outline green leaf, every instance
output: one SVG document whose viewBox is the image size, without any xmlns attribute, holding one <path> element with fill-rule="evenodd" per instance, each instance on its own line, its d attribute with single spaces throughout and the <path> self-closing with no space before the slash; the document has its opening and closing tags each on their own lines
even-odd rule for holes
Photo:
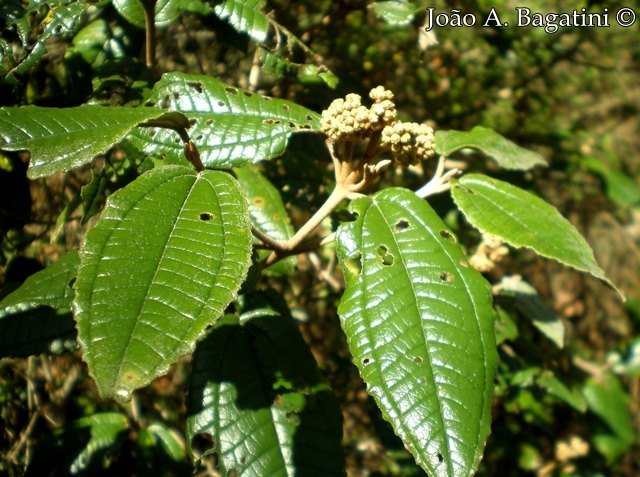
<svg viewBox="0 0 640 477">
<path fill-rule="evenodd" d="M 633 443 L 636 438 L 636 434 L 633 427 L 633 419 L 629 411 L 629 404 L 630 398 L 618 378 L 612 374 L 604 373 L 599 379 L 591 378 L 586 382 L 583 391 L 589 410 L 599 417 L 606 426 L 599 426 L 592 432 L 594 444 L 598 451 L 611 462 L 624 453 Z"/>
<path fill-rule="evenodd" d="M 494 315 L 488 282 L 468 264 L 454 236 L 427 203 L 408 190 L 393 188 L 353 202 L 349 209 L 358 216 L 355 221 L 341 225 L 336 235 L 338 256 L 346 277 L 346 288 L 338 310 L 351 352 L 371 395 L 420 466 L 433 476 L 470 476 L 476 472 L 490 428 L 494 372 L 497 362 L 494 331 Z"/>
<path fill-rule="evenodd" d="M 238 475 L 257 476 L 343 476 L 344 460 L 341 446 L 342 420 L 339 407 L 329 387 L 321 381 L 313 358 L 291 317 L 281 315 L 270 306 L 248 310 L 239 323 L 237 318 L 228 316 L 199 344 L 193 358 L 193 367 L 187 401 L 187 434 L 189 442 L 200 433 L 210 435 L 215 443 L 215 448 L 222 475 L 230 475 L 233 468 Z"/>
<path fill-rule="evenodd" d="M 130 23 L 139 28 L 145 28 L 146 24 L 143 3 L 139 0 L 112 0 L 112 3 L 120 15 Z M 158 0 L 155 4 L 155 16 L 154 21 L 156 27 L 164 27 L 170 25 L 178 19 L 181 5 L 179 0 Z"/>
<path fill-rule="evenodd" d="M 282 154 L 292 133 L 300 131 L 319 129 L 319 114 L 288 101 L 262 96 L 224 83 L 208 76 L 168 73 L 156 84 L 147 104 L 178 111 L 186 115 L 194 126 L 189 132 L 192 139 L 197 145 L 205 167 L 220 168 L 236 167 L 274 158 Z M 164 156 L 175 157 L 182 154 L 182 144 L 167 130 L 135 131 L 131 141 L 148 153 Z"/>
<path fill-rule="evenodd" d="M 75 323 L 70 312 L 73 295 L 71 284 L 75 276 L 79 261 L 78 253 L 70 252 L 61 257 L 57 262 L 31 276 L 17 289 L 5 297 L 0 303 L 0 357 L 21 357 L 43 353 L 59 353 L 77 348 L 75 337 Z"/>
<path fill-rule="evenodd" d="M 258 42 L 264 42 L 267 37 L 269 22 L 263 10 L 267 3 L 263 0 L 226 0 L 215 7 L 215 12 L 218 17 L 229 22 L 235 29 L 241 32 L 246 33 L 253 39 Z"/>
<path fill-rule="evenodd" d="M 127 417 L 123 414 L 117 413 L 99 413 L 79 419 L 66 426 L 55 429 L 52 438 L 44 440 L 41 444 L 36 447 L 32 461 L 27 470 L 26 475 L 34 476 L 41 475 L 102 475 L 108 467 L 108 455 L 116 453 L 126 440 L 129 429 Z"/>
<path fill-rule="evenodd" d="M 520 277 L 504 276 L 500 282 L 500 293 L 513 296 L 515 308 L 525 317 L 542 333 L 560 349 L 564 347 L 565 331 L 565 327 L 562 321 L 553 310 L 544 302 L 535 289 L 528 283 L 520 279 Z"/>
<path fill-rule="evenodd" d="M 544 257 L 551 258 L 581 271 L 589 273 L 616 288 L 606 277 L 603 270 L 599 267 L 587 242 L 569 221 L 563 217 L 555 208 L 538 197 L 508 183 L 479 174 L 468 174 L 457 180 L 452 181 L 452 195 L 457 205 L 472 225 L 482 232 L 497 236 L 507 243 L 515 247 L 528 247 Z"/>
<path fill-rule="evenodd" d="M 458 150 L 466 148 L 476 149 L 495 160 L 502 168 L 514 170 L 528 170 L 538 165 L 546 165 L 545 159 L 539 154 L 520 147 L 489 128 L 477 126 L 470 131 L 437 131 L 435 135 L 436 152 L 442 155 L 447 156 Z"/>
<path fill-rule="evenodd" d="M 167 114 L 164 110 L 153 108 L 110 108 L 99 106 L 83 106 L 63 109 L 32 106 L 0 108 L 0 149 L 9 150 L 28 150 L 32 153 L 28 174 L 30 178 L 37 178 L 68 170 L 89 162 L 96 156 L 106 151 L 125 137 L 136 125 L 149 121 L 163 119 Z M 173 114 L 167 118 L 176 127 L 189 127 L 184 117 Z"/>
<path fill-rule="evenodd" d="M 286 241 L 295 234 L 287 212 L 279 192 L 269 180 L 253 167 L 244 167 L 233 169 L 249 205 L 249 212 L 254 226 L 275 240 Z M 295 257 L 289 257 L 266 269 L 277 274 L 290 274 L 297 263 Z M 259 259 L 264 259 L 272 252 L 268 250 L 259 250 Z"/>
<path fill-rule="evenodd" d="M 145 385 L 166 371 L 170 364 L 191 351 L 208 326 L 215 322 L 236 294 L 247 273 L 251 254 L 250 223 L 246 203 L 234 179 L 227 173 L 208 171 L 197 174 L 187 167 L 167 166 L 149 171 L 127 186 L 111 195 L 99 221 L 88 234 L 80 253 L 81 263 L 77 276 L 75 305 L 79 339 L 88 367 L 103 396 L 127 401 L 133 390 Z"/>
<path fill-rule="evenodd" d="M 372 4 L 373 10 L 375 14 L 391 25 L 398 27 L 408 27 L 413 20 L 417 8 L 406 0 L 396 0 L 394 1 L 379 1 Z"/>
</svg>

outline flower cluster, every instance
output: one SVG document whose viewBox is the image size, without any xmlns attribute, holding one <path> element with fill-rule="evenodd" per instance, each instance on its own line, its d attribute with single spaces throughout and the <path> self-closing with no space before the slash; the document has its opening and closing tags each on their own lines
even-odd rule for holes
<svg viewBox="0 0 640 477">
<path fill-rule="evenodd" d="M 486 233 L 484 233 L 481 241 L 477 249 L 470 259 L 471 265 L 477 270 L 484 273 L 492 271 L 499 262 L 509 253 L 509 249 L 507 248 L 499 237 Z"/>
<path fill-rule="evenodd" d="M 382 131 L 381 142 L 381 146 L 391 151 L 392 155 L 396 161 L 404 166 L 411 164 L 416 164 L 422 159 L 430 157 L 434 154 L 434 133 L 432 128 L 426 125 L 410 122 L 402 122 L 398 121 L 393 124 L 385 127 Z"/>
<path fill-rule="evenodd" d="M 333 101 L 327 110 L 323 111 L 321 121 L 321 130 L 330 138 L 337 142 L 368 138 L 372 137 L 373 133 L 377 132 L 380 142 L 381 149 L 390 151 L 394 161 L 404 166 L 418 163 L 420 159 L 431 157 L 434 153 L 434 140 L 433 129 L 428 126 L 415 123 L 397 121 L 397 112 L 393 99 L 393 93 L 382 86 L 378 86 L 370 91 L 369 95 L 374 104 L 369 108 L 362 105 L 360 96 L 356 94 L 349 94 L 344 98 L 340 98 Z"/>
<path fill-rule="evenodd" d="M 381 85 L 370 91 L 370 97 L 374 102 L 370 109 L 361 104 L 361 96 L 357 94 L 348 94 L 344 99 L 340 98 L 333 101 L 327 110 L 323 111 L 321 121 L 321 129 L 327 136 L 336 141 L 347 140 L 370 137 L 373 131 L 379 130 L 395 121 L 397 114 L 395 105 L 392 101 L 393 95 L 391 91 L 385 90 Z"/>
</svg>

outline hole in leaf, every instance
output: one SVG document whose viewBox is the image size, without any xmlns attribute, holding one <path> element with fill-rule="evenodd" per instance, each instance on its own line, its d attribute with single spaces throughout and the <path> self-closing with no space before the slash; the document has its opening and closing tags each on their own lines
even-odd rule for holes
<svg viewBox="0 0 640 477">
<path fill-rule="evenodd" d="M 218 101 L 218 103 L 217 103 L 219 107 L 225 107 L 225 103 L 222 101 Z"/>
<path fill-rule="evenodd" d="M 271 101 L 272 98 L 267 96 L 262 96 L 262 99 L 266 101 Z"/>
<path fill-rule="evenodd" d="M 362 269 L 361 254 L 358 252 L 350 256 L 345 259 L 344 264 L 348 271 L 352 274 L 356 276 L 360 275 Z"/>
<path fill-rule="evenodd" d="M 438 462 L 442 463 L 444 460 L 443 454 L 439 453 L 437 454 Z"/>
<path fill-rule="evenodd" d="M 67 285 L 69 288 L 73 288 L 73 287 L 75 283 L 76 279 L 75 277 L 73 278 L 69 281 Z"/>
<path fill-rule="evenodd" d="M 381 259 L 383 265 L 388 266 L 392 265 L 394 261 L 394 256 L 389 252 L 388 248 L 384 245 L 380 245 L 377 250 L 378 255 Z"/>
<path fill-rule="evenodd" d="M 261 122 L 266 125 L 270 125 L 274 123 L 275 122 L 271 119 L 265 119 Z"/>
<path fill-rule="evenodd" d="M 207 119 L 205 122 L 205 126 L 210 126 L 213 122 L 213 120 L 211 119 Z"/>
<path fill-rule="evenodd" d="M 164 109 L 168 109 L 171 105 L 171 99 L 169 95 L 165 95 L 162 99 L 160 103 L 160 107 Z"/>
<path fill-rule="evenodd" d="M 273 124 L 278 125 L 282 122 L 279 120 L 275 120 L 274 119 Z"/>
<path fill-rule="evenodd" d="M 364 358 L 362 361 L 365 365 L 370 363 L 371 361 L 371 359 L 369 358 Z"/>
<path fill-rule="evenodd" d="M 283 104 L 282 107 L 283 110 L 285 111 L 289 111 L 290 108 L 289 107 L 287 104 Z"/>
<path fill-rule="evenodd" d="M 444 238 L 451 242 L 455 242 L 455 238 L 453 234 L 447 230 L 443 229 L 439 231 L 439 235 Z"/>
<path fill-rule="evenodd" d="M 153 107 L 154 105 L 155 104 L 151 101 L 149 100 L 145 102 L 144 106 L 147 107 Z"/>
<path fill-rule="evenodd" d="M 290 121 L 286 124 L 291 128 L 296 128 L 296 124 L 294 122 Z"/>
<path fill-rule="evenodd" d="M 306 115 L 305 117 L 308 121 L 312 121 L 314 118 L 310 115 Z"/>
<path fill-rule="evenodd" d="M 395 230 L 396 232 L 400 232 L 405 230 L 408 229 L 409 225 L 408 221 L 404 219 L 402 219 L 395 223 Z"/>
<path fill-rule="evenodd" d="M 213 220 L 214 216 L 212 213 L 208 212 L 203 212 L 199 214 L 199 219 L 203 221 L 208 221 Z"/>
<path fill-rule="evenodd" d="M 192 88 L 196 90 L 199 94 L 203 93 L 202 83 L 198 82 L 188 82 L 187 85 Z"/>
<path fill-rule="evenodd" d="M 304 124 L 300 127 L 303 129 L 312 129 L 312 126 L 309 124 Z"/>
<path fill-rule="evenodd" d="M 248 97 L 254 96 L 252 95 L 254 94 L 248 91 L 244 91 L 244 95 Z"/>
<path fill-rule="evenodd" d="M 421 357 L 420 356 L 416 356 L 414 359 L 414 362 L 418 364 L 421 364 L 423 361 Z"/>
<path fill-rule="evenodd" d="M 451 282 L 453 279 L 453 275 L 447 272 L 444 272 L 440 273 L 440 279 L 445 282 Z"/>
<path fill-rule="evenodd" d="M 225 91 L 228 93 L 235 95 L 239 94 L 238 93 L 238 90 L 234 88 L 230 87 L 225 87 Z"/>
<path fill-rule="evenodd" d="M 197 124 L 197 119 L 193 118 L 189 119 L 189 122 L 190 126 L 193 126 Z"/>
<path fill-rule="evenodd" d="M 204 135 L 201 134 L 197 135 L 195 139 L 198 141 L 199 141 L 204 137 L 202 136 Z"/>
<path fill-rule="evenodd" d="M 215 441 L 211 435 L 206 433 L 197 433 L 192 436 L 191 442 L 191 448 L 198 452 L 198 454 L 203 455 L 207 451 L 215 447 Z"/>
<path fill-rule="evenodd" d="M 177 101 L 178 100 L 180 96 L 179 95 L 177 92 L 173 92 L 172 95 L 174 99 L 175 100 Z"/>
</svg>

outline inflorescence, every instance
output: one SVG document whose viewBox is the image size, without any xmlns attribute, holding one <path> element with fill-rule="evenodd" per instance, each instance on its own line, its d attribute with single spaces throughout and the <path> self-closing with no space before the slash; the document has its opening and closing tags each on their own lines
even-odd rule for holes
<svg viewBox="0 0 640 477">
<path fill-rule="evenodd" d="M 375 138 L 379 143 L 379 151 L 390 151 L 394 161 L 404 166 L 411 164 L 416 164 L 422 159 L 426 159 L 434 155 L 434 140 L 433 129 L 427 125 L 408 122 L 397 121 L 397 109 L 393 101 L 393 93 L 382 86 L 376 86 L 369 95 L 373 103 L 369 109 L 361 103 L 362 97 L 357 94 L 349 94 L 332 102 L 327 110 L 323 111 L 321 121 L 321 130 L 336 143 L 360 139 Z"/>
</svg>

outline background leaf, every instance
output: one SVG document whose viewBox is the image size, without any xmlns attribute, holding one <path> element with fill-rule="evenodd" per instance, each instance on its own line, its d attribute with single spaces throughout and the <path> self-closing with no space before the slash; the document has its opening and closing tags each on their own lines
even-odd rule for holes
<svg viewBox="0 0 640 477">
<path fill-rule="evenodd" d="M 208 171 L 197 174 L 187 167 L 167 166 L 149 171 L 110 197 L 98 223 L 88 234 L 80 253 L 81 265 L 78 271 L 75 303 L 78 335 L 89 370 L 96 381 L 103 396 L 127 400 L 134 389 L 145 385 L 166 371 L 170 364 L 191 351 L 207 326 L 214 323 L 237 292 L 247 272 L 251 253 L 251 239 L 247 206 L 234 179 L 227 173 Z"/>
<path fill-rule="evenodd" d="M 29 277 L 20 287 L 5 297 L 0 303 L 0 357 L 19 357 L 45 353 L 58 353 L 77 349 L 75 337 L 75 324 L 70 312 L 73 295 L 71 285 L 76 273 L 79 260 L 77 252 L 69 252 L 51 265 Z"/>
<path fill-rule="evenodd" d="M 339 406 L 328 386 L 320 380 L 314 360 L 291 317 L 287 314 L 282 315 L 269 302 L 272 296 L 253 294 L 248 298 L 252 303 L 245 307 L 245 313 L 239 322 L 237 317 L 228 316 L 199 344 L 193 359 L 193 368 L 187 403 L 187 433 L 189 442 L 198 434 L 209 434 L 213 439 L 222 474 L 227 475 L 234 469 L 238 475 L 255 476 L 343 476 L 344 460 L 341 447 L 342 421 Z"/>
<path fill-rule="evenodd" d="M 145 28 L 145 17 L 143 3 L 139 0 L 112 0 L 113 5 L 120 15 L 124 17 L 129 22 L 139 28 Z M 164 27 L 169 25 L 178 19 L 181 5 L 179 0 L 158 0 L 155 6 L 155 23 L 156 27 Z"/>
<path fill-rule="evenodd" d="M 495 314 L 492 307 L 489 284 L 466 261 L 453 235 L 427 203 L 406 189 L 386 189 L 369 198 L 360 199 L 351 203 L 350 210 L 357 215 L 356 221 L 340 225 L 337 235 L 338 255 L 347 280 L 345 291 L 338 310 L 354 361 L 383 414 L 418 462 L 430 475 L 445 476 L 474 475 L 490 429 L 490 408 L 497 357 L 493 327 Z"/>
<path fill-rule="evenodd" d="M 266 5 L 265 0 L 224 0 L 220 5 L 216 5 L 215 12 L 220 18 L 229 22 L 236 30 L 246 33 L 253 39 L 258 42 L 264 42 L 267 37 L 269 22 L 263 10 Z"/>
<path fill-rule="evenodd" d="M 415 5 L 413 5 L 406 0 L 396 0 L 392 1 L 379 1 L 372 3 L 373 12 L 392 26 L 401 27 L 408 27 L 412 22 L 417 9 Z"/>
<path fill-rule="evenodd" d="M 99 106 L 84 106 L 69 108 L 45 108 L 34 106 L 0 108 L 0 149 L 9 150 L 30 150 L 31 160 L 28 174 L 30 178 L 42 177 L 77 167 L 91 161 L 97 155 L 105 152 L 119 141 L 138 124 L 165 116 L 167 112 L 154 108 L 110 108 Z M 177 127 L 189 127 L 184 118 L 178 115 L 169 115 L 169 121 Z M 169 135 L 178 137 L 172 130 Z"/>
<path fill-rule="evenodd" d="M 168 73 L 156 84 L 147 104 L 178 111 L 186 115 L 193 126 L 188 133 L 199 148 L 202 161 L 206 167 L 217 168 L 236 167 L 271 159 L 284 153 L 289 135 L 297 131 L 319 129 L 319 114 L 289 101 L 267 97 L 234 87 L 208 76 Z M 135 131 L 131 141 L 146 152 L 169 158 L 182 155 L 182 143 L 173 139 L 170 131 L 153 129 L 148 131 Z"/>
<path fill-rule="evenodd" d="M 447 157 L 457 150 L 465 148 L 476 149 L 496 161 L 502 168 L 514 170 L 528 170 L 538 165 L 546 165 L 545 159 L 539 154 L 521 147 L 503 137 L 492 129 L 480 126 L 476 126 L 469 131 L 437 131 L 435 135 L 436 152 Z"/>
<path fill-rule="evenodd" d="M 452 195 L 457 205 L 472 225 L 484 233 L 489 233 L 499 237 L 505 242 L 516 247 L 528 247 L 544 257 L 551 258 L 577 269 L 591 274 L 614 287 L 596 262 L 590 246 L 570 222 L 562 216 L 555 208 L 538 197 L 511 184 L 480 174 L 468 174 L 453 182 Z"/>
</svg>

